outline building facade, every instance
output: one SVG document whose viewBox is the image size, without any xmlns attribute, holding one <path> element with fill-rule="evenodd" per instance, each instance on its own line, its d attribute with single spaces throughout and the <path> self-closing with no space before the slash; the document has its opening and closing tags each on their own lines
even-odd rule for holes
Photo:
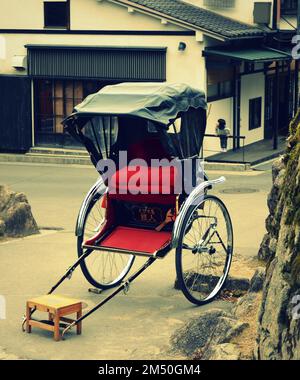
<svg viewBox="0 0 300 380">
<path fill-rule="evenodd" d="M 275 140 L 281 134 L 286 134 L 289 119 L 296 110 L 298 94 L 298 65 L 291 57 L 291 38 L 295 33 L 292 25 L 296 25 L 295 1 L 288 1 L 198 0 L 159 0 L 155 3 L 144 0 L 26 0 L 26 7 L 21 7 L 18 0 L 3 0 L 1 4 L 0 27 L 0 151 L 26 151 L 34 146 L 74 147 L 75 143 L 63 130 L 61 122 L 83 98 L 109 84 L 127 81 L 182 82 L 206 90 L 209 105 L 207 135 L 214 135 L 216 122 L 220 118 L 225 119 L 234 137 L 230 142 L 230 148 L 239 149 L 242 136 L 247 145 L 265 139 Z M 218 139 L 207 137 L 204 149 L 206 157 L 219 151 Z"/>
</svg>

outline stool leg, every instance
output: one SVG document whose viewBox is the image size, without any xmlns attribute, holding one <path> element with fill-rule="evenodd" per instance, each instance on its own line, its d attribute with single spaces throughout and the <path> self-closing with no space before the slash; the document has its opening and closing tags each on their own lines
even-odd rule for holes
<svg viewBox="0 0 300 380">
<path fill-rule="evenodd" d="M 31 309 L 28 305 L 27 303 L 26 308 L 26 331 L 27 333 L 31 333 L 31 327 L 30 323 L 31 313 Z"/>
<path fill-rule="evenodd" d="M 59 316 L 57 313 L 55 313 L 54 318 L 54 339 L 55 341 L 59 341 L 60 339 L 59 322 L 60 321 Z"/>
<path fill-rule="evenodd" d="M 77 335 L 81 335 L 82 329 L 82 322 L 79 322 L 77 325 L 76 330 L 77 328 Z M 82 315 L 82 310 L 81 310 L 77 312 L 77 319 L 79 319 Z"/>
</svg>

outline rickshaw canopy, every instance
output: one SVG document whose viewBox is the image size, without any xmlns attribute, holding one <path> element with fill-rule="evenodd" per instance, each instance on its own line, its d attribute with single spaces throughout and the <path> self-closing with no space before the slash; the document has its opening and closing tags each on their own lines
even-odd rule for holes
<svg viewBox="0 0 300 380">
<path fill-rule="evenodd" d="M 68 117 L 65 121 L 67 123 L 69 118 L 92 115 L 108 115 L 112 116 L 125 115 L 138 117 L 166 125 L 172 123 L 182 112 L 186 112 L 191 108 L 197 109 L 199 108 L 206 109 L 206 101 L 204 92 L 193 88 L 185 84 L 151 83 L 123 83 L 115 85 L 110 85 L 106 86 L 98 92 L 90 95 L 81 103 L 75 107 L 73 114 Z"/>
<path fill-rule="evenodd" d="M 90 95 L 81 103 L 75 107 L 73 113 L 63 121 L 67 131 L 77 140 L 83 144 L 89 152 L 94 165 L 102 157 L 110 158 L 117 155 L 118 151 L 127 150 L 134 145 L 140 144 L 145 149 L 154 138 L 164 145 L 164 149 L 168 155 L 182 159 L 198 156 L 202 145 L 206 127 L 206 101 L 204 92 L 193 88 L 185 84 L 151 83 L 123 83 L 115 85 L 109 85 L 103 88 L 99 92 Z"/>
</svg>

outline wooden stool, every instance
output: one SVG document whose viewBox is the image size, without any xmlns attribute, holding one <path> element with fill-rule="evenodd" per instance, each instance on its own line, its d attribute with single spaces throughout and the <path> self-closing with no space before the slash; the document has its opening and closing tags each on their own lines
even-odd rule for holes
<svg viewBox="0 0 300 380">
<path fill-rule="evenodd" d="M 31 333 L 31 326 L 54 332 L 54 340 L 59 341 L 61 337 L 60 334 L 59 325 L 60 321 L 70 323 L 74 322 L 74 319 L 66 318 L 65 316 L 76 313 L 77 319 L 82 316 L 82 303 L 80 300 L 68 298 L 63 296 L 55 295 L 50 294 L 34 298 L 27 301 L 26 310 L 26 329 L 27 333 Z M 31 319 L 31 312 L 34 308 L 39 311 L 48 313 L 49 321 L 53 322 L 53 324 L 48 323 Z M 82 330 L 81 322 L 76 325 L 77 330 L 77 334 L 80 335 Z"/>
</svg>

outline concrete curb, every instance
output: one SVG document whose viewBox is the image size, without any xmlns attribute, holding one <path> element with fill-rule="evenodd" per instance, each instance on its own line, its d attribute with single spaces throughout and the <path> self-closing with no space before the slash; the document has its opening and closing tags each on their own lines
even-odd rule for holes
<svg viewBox="0 0 300 380">
<path fill-rule="evenodd" d="M 89 155 L 87 151 L 83 149 L 69 149 L 57 148 L 37 147 L 32 147 L 27 154 L 28 155 L 32 154 L 36 154 L 64 156 L 68 157 L 69 156 L 76 156 L 82 157 L 89 158 Z"/>
<path fill-rule="evenodd" d="M 253 167 L 263 163 L 265 163 L 269 161 L 273 160 L 285 154 L 286 150 L 282 150 L 282 151 L 277 152 L 268 156 L 267 158 L 259 159 L 251 163 L 252 168 Z"/>
<path fill-rule="evenodd" d="M 53 153 L 48 154 L 38 153 L 29 153 L 25 154 L 0 154 L 0 162 L 21 163 L 51 164 L 62 165 L 85 165 L 92 166 L 89 156 L 83 154 L 78 156 L 73 154 L 64 154 L 60 155 Z M 250 164 L 219 163 L 205 162 L 205 170 L 210 171 L 231 171 L 242 172 L 251 170 Z"/>
<path fill-rule="evenodd" d="M 250 163 L 240 164 L 242 163 L 221 163 L 205 162 L 204 166 L 206 171 L 232 171 L 241 172 L 250 171 L 252 170 L 251 167 Z"/>
<path fill-rule="evenodd" d="M 89 158 L 74 156 L 62 155 L 62 156 L 51 154 L 52 155 L 40 154 L 33 154 L 29 153 L 27 154 L 0 154 L 0 162 L 6 162 L 37 163 L 43 164 L 74 165 L 91 165 L 91 162 Z"/>
</svg>

